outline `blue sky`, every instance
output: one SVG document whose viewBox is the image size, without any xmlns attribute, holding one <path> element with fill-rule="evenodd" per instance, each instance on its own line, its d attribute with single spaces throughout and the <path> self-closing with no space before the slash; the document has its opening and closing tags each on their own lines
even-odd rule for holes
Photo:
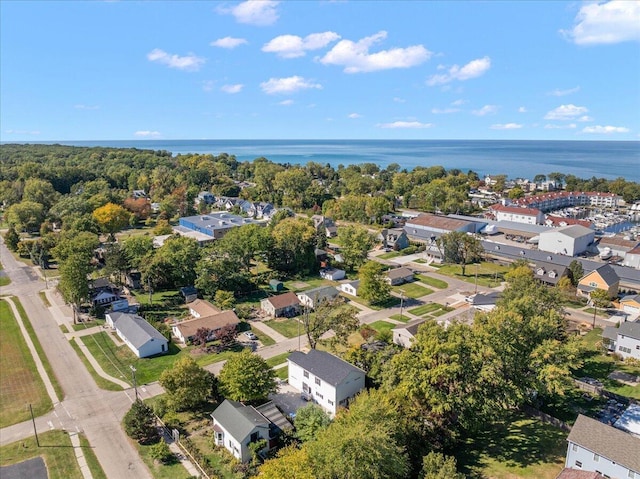
<svg viewBox="0 0 640 479">
<path fill-rule="evenodd" d="M 283 1 L 253 0 L 243 2 L 179 1 L 26 1 L 4 0 L 0 2 L 0 65 L 1 69 L 0 140 L 6 141 L 181 139 L 499 139 L 639 140 L 640 136 L 640 2 L 486 1 Z"/>
</svg>

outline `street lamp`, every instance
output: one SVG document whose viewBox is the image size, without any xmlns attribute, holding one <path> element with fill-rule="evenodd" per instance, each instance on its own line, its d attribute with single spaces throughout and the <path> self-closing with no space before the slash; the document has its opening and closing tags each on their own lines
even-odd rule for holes
<svg viewBox="0 0 640 479">
<path fill-rule="evenodd" d="M 132 372 L 132 379 L 134 390 L 136 402 L 138 400 L 138 396 L 136 380 L 136 376 L 135 374 L 137 370 L 133 365 L 129 365 L 130 368 Z"/>
</svg>

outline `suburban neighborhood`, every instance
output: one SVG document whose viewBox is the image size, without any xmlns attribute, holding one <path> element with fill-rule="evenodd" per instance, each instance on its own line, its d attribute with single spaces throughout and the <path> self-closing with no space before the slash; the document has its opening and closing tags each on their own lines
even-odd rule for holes
<svg viewBox="0 0 640 479">
<path fill-rule="evenodd" d="M 344 477 L 331 471 L 355 467 L 354 477 L 418 477 L 454 465 L 450 477 L 640 478 L 640 266 L 635 258 L 640 244 L 640 199 L 599 191 L 568 191 L 560 181 L 527 182 L 489 177 L 465 182 L 467 194 L 459 206 L 433 203 L 420 192 L 397 194 L 390 200 L 372 193 L 359 196 L 347 189 L 329 198 L 329 171 L 314 177 L 301 168 L 278 169 L 276 179 L 293 173 L 308 180 L 298 192 L 292 187 L 266 202 L 274 187 L 260 189 L 260 169 L 228 185 L 238 196 L 193 188 L 191 193 L 152 193 L 143 187 L 119 192 L 123 200 L 106 201 L 87 213 L 58 214 L 53 201 L 38 225 L 20 209 L 35 201 L 3 196 L 2 309 L 28 359 L 11 366 L 11 383 L 3 381 L 3 404 L 12 404 L 0 425 L 0 448 L 21 443 L 37 452 L 39 438 L 64 430 L 75 449 L 86 440 L 93 447 L 74 453 L 83 477 L 280 477 L 295 462 L 308 477 Z M 49 192 L 60 201 L 101 202 L 112 188 L 87 181 L 74 193 Z M 372 475 L 347 462 L 374 447 L 380 448 L 378 463 L 386 475 Z M 25 380 L 44 393 L 23 396 L 36 406 L 32 417 L 19 392 Z M 518 427 L 537 439 L 521 445 L 505 445 Z M 525 448 L 522 457 L 498 473 L 508 448 Z M 46 179 L 27 179 L 25 191 L 53 189 Z M 324 193 L 322 206 L 305 195 L 312 186 Z M 374 181 L 383 174 L 356 172 L 357 181 Z M 495 449 L 488 448 L 485 433 L 496 429 Z M 442 179 L 457 176 L 443 171 Z"/>
</svg>

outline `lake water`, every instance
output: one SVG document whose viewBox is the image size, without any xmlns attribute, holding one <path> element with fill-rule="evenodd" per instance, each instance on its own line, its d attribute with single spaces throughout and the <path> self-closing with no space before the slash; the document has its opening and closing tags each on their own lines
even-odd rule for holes
<svg viewBox="0 0 640 479">
<path fill-rule="evenodd" d="M 305 164 L 310 161 L 333 166 L 363 163 L 376 163 L 381 169 L 394 162 L 409 170 L 417 166 L 441 165 L 448 169 L 457 168 L 465 171 L 472 170 L 483 176 L 487 174 L 506 174 L 510 178 L 532 178 L 536 175 L 557 172 L 574 175 L 581 178 L 601 177 L 611 179 L 622 177 L 630 181 L 640 182 L 640 141 L 526 141 L 476 140 L 129 140 L 112 141 L 65 141 L 60 144 L 79 146 L 97 146 L 123 148 L 133 148 L 171 151 L 174 155 L 192 153 L 231 154 L 241 161 L 250 161 L 262 156 L 276 163 Z"/>
</svg>

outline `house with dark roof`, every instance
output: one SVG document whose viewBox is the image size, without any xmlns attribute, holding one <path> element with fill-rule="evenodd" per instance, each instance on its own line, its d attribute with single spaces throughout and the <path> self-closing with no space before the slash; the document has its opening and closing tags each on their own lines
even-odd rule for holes
<svg viewBox="0 0 640 479">
<path fill-rule="evenodd" d="M 339 294 L 338 290 L 332 286 L 323 286 L 315 288 L 302 292 L 296 293 L 302 305 L 315 309 L 322 302 L 334 300 Z"/>
<path fill-rule="evenodd" d="M 382 247 L 397 250 L 401 250 L 408 247 L 410 244 L 408 237 L 404 230 L 401 228 L 390 228 L 388 229 L 384 229 L 377 235 L 376 239 L 382 242 Z"/>
<path fill-rule="evenodd" d="M 636 321 L 627 321 L 623 322 L 617 327 L 609 326 L 605 327 L 602 334 L 603 342 L 609 350 L 618 354 L 624 358 L 633 358 L 640 361 L 640 320 Z"/>
<path fill-rule="evenodd" d="M 168 350 L 168 340 L 148 322 L 138 315 L 121 312 L 113 312 L 105 314 L 106 324 L 116 331 L 117 334 L 134 353 L 137 357 L 142 358 L 166 353 Z"/>
<path fill-rule="evenodd" d="M 300 392 L 303 398 L 315 402 L 333 416 L 340 407 L 346 407 L 351 399 L 365 387 L 365 372 L 349 363 L 327 352 L 313 349 L 307 353 L 295 351 L 288 356 L 288 383 Z"/>
<path fill-rule="evenodd" d="M 277 437 L 286 429 L 291 429 L 292 426 L 272 402 L 256 407 L 245 405 L 239 402 L 226 399 L 211 414 L 213 421 L 214 439 L 215 445 L 224 447 L 235 457 L 242 462 L 246 462 L 252 459 L 249 444 L 262 440 L 266 440 L 266 446 L 259 453 L 265 453 L 277 446 Z"/>
<path fill-rule="evenodd" d="M 295 293 L 291 292 L 287 292 L 282 294 L 269 297 L 261 300 L 261 308 L 269 317 L 292 317 L 298 315 L 300 312 L 300 301 Z"/>
<path fill-rule="evenodd" d="M 240 321 L 234 311 L 229 310 L 212 314 L 213 315 L 203 316 L 173 324 L 171 327 L 173 335 L 179 340 L 185 344 L 192 341 L 199 329 L 206 329 L 210 331 L 209 339 L 215 339 L 217 331 L 229 326 L 237 327 Z"/>
<path fill-rule="evenodd" d="M 568 275 L 568 269 L 566 266 L 550 263 L 539 261 L 537 261 L 533 269 L 534 278 L 548 285 L 555 286 L 561 278 Z"/>
<path fill-rule="evenodd" d="M 581 296 L 588 297 L 593 290 L 600 289 L 606 291 L 609 295 L 610 299 L 616 297 L 618 293 L 620 283 L 620 279 L 610 264 L 604 264 L 603 265 L 583 276 L 579 281 L 577 287 L 577 293 Z"/>
<path fill-rule="evenodd" d="M 628 433 L 583 415 L 579 415 L 567 438 L 568 444 L 565 467 L 585 471 L 596 472 L 606 477 L 625 479 L 640 479 L 640 439 Z"/>
<path fill-rule="evenodd" d="M 421 318 L 410 321 L 405 324 L 399 325 L 392 329 L 393 337 L 393 342 L 397 344 L 406 348 L 410 348 L 413 341 L 418 331 L 419 327 L 429 319 L 425 318 Z"/>
<path fill-rule="evenodd" d="M 404 283 L 414 281 L 414 273 L 409 268 L 403 267 L 392 269 L 386 272 L 385 279 L 391 286 L 399 285 Z"/>
<path fill-rule="evenodd" d="M 352 296 L 357 296 L 360 284 L 360 280 L 355 280 L 353 281 L 349 281 L 341 283 L 339 287 L 341 291 Z"/>
<path fill-rule="evenodd" d="M 621 298 L 619 302 L 620 308 L 623 312 L 627 313 L 633 316 L 640 316 L 640 294 L 635 295 L 627 295 Z"/>
<path fill-rule="evenodd" d="M 501 296 L 501 292 L 492 291 L 487 293 L 477 293 L 471 297 L 471 303 L 472 307 L 479 311 L 483 311 L 487 312 L 493 310 Z"/>
</svg>

